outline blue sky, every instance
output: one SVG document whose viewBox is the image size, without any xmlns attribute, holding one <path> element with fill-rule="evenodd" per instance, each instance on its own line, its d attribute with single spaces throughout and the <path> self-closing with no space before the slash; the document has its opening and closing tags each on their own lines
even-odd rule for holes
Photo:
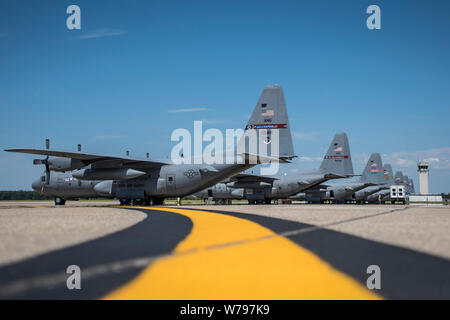
<svg viewBox="0 0 450 320">
<path fill-rule="evenodd" d="M 381 152 L 384 160 L 413 177 L 417 188 L 416 160 L 428 158 L 431 162 L 430 187 L 432 192 L 450 192 L 450 58 L 450 3 L 446 1 L 143 1 L 10 1 L 0 2 L 0 148 L 21 147 L 43 147 L 45 138 L 50 137 L 54 149 L 75 150 L 78 142 L 86 152 L 122 154 L 129 149 L 132 155 L 143 156 L 147 152 L 157 159 L 168 156 L 173 145 L 170 141 L 170 133 L 177 128 L 193 129 L 193 120 L 205 120 L 206 127 L 227 128 L 243 128 L 264 86 L 273 83 L 282 85 L 285 92 L 298 161 L 282 170 L 302 172 L 317 168 L 335 132 L 346 131 L 349 137 L 355 170 L 360 171 L 371 152 Z M 0 152 L 0 190 L 31 189 L 31 182 L 43 169 L 32 165 L 32 156 Z M 381 30 L 367 30 L 365 9 L 373 3 L 381 7 Z M 81 30 L 68 30 L 66 9 L 72 3 L 81 7 Z M 169 112 L 185 108 L 187 112 Z"/>
</svg>

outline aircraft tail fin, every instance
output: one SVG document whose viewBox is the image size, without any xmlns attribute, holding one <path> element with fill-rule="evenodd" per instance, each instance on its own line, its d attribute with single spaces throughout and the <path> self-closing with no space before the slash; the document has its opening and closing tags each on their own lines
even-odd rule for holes
<svg viewBox="0 0 450 320">
<path fill-rule="evenodd" d="M 394 176 L 392 167 L 390 164 L 386 164 L 383 166 L 384 174 L 384 178 L 385 184 L 389 185 L 389 186 L 394 184 Z"/>
<path fill-rule="evenodd" d="M 284 93 L 280 85 L 269 85 L 264 88 L 260 97 L 246 126 L 245 131 L 238 144 L 238 152 L 248 157 L 256 156 L 260 159 L 278 159 L 282 162 L 289 160 L 295 157 L 293 149 L 293 145 Z"/>
<path fill-rule="evenodd" d="M 384 177 L 381 157 L 379 153 L 372 153 L 367 163 L 362 175 L 360 179 L 360 182 L 365 183 L 384 184 L 384 180 L 383 182 Z"/>
<path fill-rule="evenodd" d="M 354 174 L 350 152 L 350 149 L 347 135 L 343 132 L 339 132 L 341 133 L 336 133 L 322 162 L 319 171 L 326 173 L 332 173 L 340 175 L 348 176 L 352 176 Z"/>
<path fill-rule="evenodd" d="M 414 194 L 415 193 L 415 189 L 413 180 L 411 177 L 409 182 L 410 182 L 411 189 L 411 193 Z"/>
<path fill-rule="evenodd" d="M 398 171 L 395 173 L 394 180 L 395 184 L 401 184 L 403 180 L 403 175 L 402 171 Z"/>
</svg>

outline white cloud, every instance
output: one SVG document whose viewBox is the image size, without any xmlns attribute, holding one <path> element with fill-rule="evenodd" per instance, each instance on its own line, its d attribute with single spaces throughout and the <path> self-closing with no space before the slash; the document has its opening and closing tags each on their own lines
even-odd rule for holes
<svg viewBox="0 0 450 320">
<path fill-rule="evenodd" d="M 430 169 L 443 170 L 450 170 L 450 147 L 444 147 L 442 148 L 423 150 L 418 150 L 402 151 L 389 154 L 382 154 L 383 163 L 388 163 L 392 165 L 395 171 L 400 170 L 415 170 L 418 162 L 421 161 L 427 161 L 430 165 Z M 356 168 L 364 168 L 365 165 L 369 157 L 369 155 L 365 153 L 358 153 L 353 158 L 354 164 Z"/>
<path fill-rule="evenodd" d="M 121 30 L 116 29 L 102 28 L 90 33 L 85 34 L 78 37 L 80 39 L 91 39 L 98 38 L 115 36 L 119 36 L 125 34 L 126 34 L 126 32 Z"/>
<path fill-rule="evenodd" d="M 441 148 L 424 150 L 403 151 L 390 154 L 382 158 L 384 162 L 388 163 L 402 167 L 409 168 L 416 167 L 419 161 L 426 161 L 430 163 L 430 168 L 440 170 L 450 170 L 450 148 L 448 147 Z"/>
<path fill-rule="evenodd" d="M 183 108 L 181 109 L 172 109 L 167 111 L 170 113 L 179 113 L 194 112 L 207 111 L 210 109 L 206 108 Z"/>
</svg>

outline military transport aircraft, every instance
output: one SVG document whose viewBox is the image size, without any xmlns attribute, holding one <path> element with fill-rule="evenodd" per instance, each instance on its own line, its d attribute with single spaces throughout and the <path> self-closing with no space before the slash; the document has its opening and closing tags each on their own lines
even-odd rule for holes
<svg viewBox="0 0 450 320">
<path fill-rule="evenodd" d="M 387 164 L 383 166 L 384 172 L 384 178 L 386 182 L 385 184 L 387 188 L 374 193 L 367 196 L 366 200 L 370 203 L 382 202 L 384 198 L 390 194 L 390 186 L 394 185 L 394 176 L 392 166 L 389 164 Z"/>
<path fill-rule="evenodd" d="M 113 156 L 61 151 L 46 149 L 8 149 L 4 151 L 31 154 L 46 155 L 45 159 L 34 160 L 34 164 L 44 164 L 46 168 L 41 189 L 44 194 L 53 177 L 52 171 L 63 172 L 76 171 L 72 173 L 72 177 L 78 180 L 95 181 L 100 184 L 102 192 L 118 199 L 123 203 L 133 200 L 140 200 L 145 203 L 162 204 L 165 197 L 180 197 L 192 194 L 213 185 L 249 168 L 261 163 L 275 162 L 286 163 L 294 157 L 292 141 L 286 105 L 283 90 L 279 85 L 268 85 L 264 89 L 246 127 L 243 135 L 238 143 L 245 146 L 236 149 L 233 164 L 225 161 L 221 164 L 175 164 L 170 161 L 160 161 L 119 156 Z M 272 137 L 279 137 L 278 153 L 272 142 Z M 98 182 L 106 180 L 111 182 Z"/>
<path fill-rule="evenodd" d="M 383 191 L 383 190 L 389 192 L 391 184 L 389 179 L 390 177 L 392 181 L 392 166 L 389 164 L 385 164 L 387 165 L 383 165 L 383 171 L 382 169 L 383 174 L 379 173 L 379 185 L 374 186 L 370 186 L 361 190 L 357 191 L 355 194 L 355 199 L 357 202 L 362 204 L 365 203 L 370 195 Z"/>
<path fill-rule="evenodd" d="M 390 171 L 392 171 L 392 168 L 390 164 L 388 164 L 383 166 L 383 170 L 381 172 L 380 170 L 379 179 L 379 185 L 367 187 L 355 193 L 355 201 L 362 204 L 366 201 L 369 196 L 380 191 L 390 189 L 390 184 L 387 184 L 388 181 L 387 181 L 385 176 L 387 171 L 386 170 L 387 167 L 390 167 Z"/>
<path fill-rule="evenodd" d="M 241 174 L 231 177 L 228 181 L 220 183 L 210 188 L 205 189 L 195 194 L 196 197 L 202 199 L 213 198 L 217 203 L 222 204 L 229 199 L 247 199 L 250 204 L 263 203 L 270 204 L 272 199 L 283 199 L 313 187 L 331 179 L 335 179 L 346 178 L 354 176 L 347 134 L 342 132 L 336 134 L 331 143 L 318 171 L 295 174 L 291 174 L 288 176 L 279 176 L 271 177 L 245 174 Z"/>
<path fill-rule="evenodd" d="M 381 157 L 379 153 L 372 153 L 367 163 L 359 182 L 351 182 L 333 185 L 318 185 L 317 187 L 306 190 L 306 192 L 295 195 L 289 198 L 296 199 L 305 200 L 310 203 L 337 202 L 356 202 L 355 195 L 358 191 L 371 186 L 379 185 L 382 181 L 382 174 L 383 176 Z"/>
<path fill-rule="evenodd" d="M 403 175 L 402 171 L 397 171 L 394 177 L 393 178 L 391 174 L 390 186 L 395 185 L 404 185 L 406 189 L 405 192 L 407 195 L 415 193 L 414 184 L 412 179 L 407 176 Z M 381 202 L 379 203 L 385 202 L 390 200 L 390 190 L 383 190 L 379 192 L 372 195 L 367 198 L 368 202 L 372 203 Z"/>
</svg>

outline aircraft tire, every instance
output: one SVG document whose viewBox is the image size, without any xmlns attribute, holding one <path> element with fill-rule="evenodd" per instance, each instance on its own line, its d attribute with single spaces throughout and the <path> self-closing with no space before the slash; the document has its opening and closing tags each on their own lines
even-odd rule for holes
<svg viewBox="0 0 450 320">
<path fill-rule="evenodd" d="M 125 199 L 120 199 L 119 202 L 120 200 L 120 205 L 129 205 L 131 204 L 131 200 Z"/>
<path fill-rule="evenodd" d="M 66 200 L 60 197 L 56 197 L 54 201 L 55 201 L 55 205 L 65 205 Z"/>
<path fill-rule="evenodd" d="M 163 205 L 164 201 L 164 198 L 153 198 L 153 205 Z"/>
</svg>

